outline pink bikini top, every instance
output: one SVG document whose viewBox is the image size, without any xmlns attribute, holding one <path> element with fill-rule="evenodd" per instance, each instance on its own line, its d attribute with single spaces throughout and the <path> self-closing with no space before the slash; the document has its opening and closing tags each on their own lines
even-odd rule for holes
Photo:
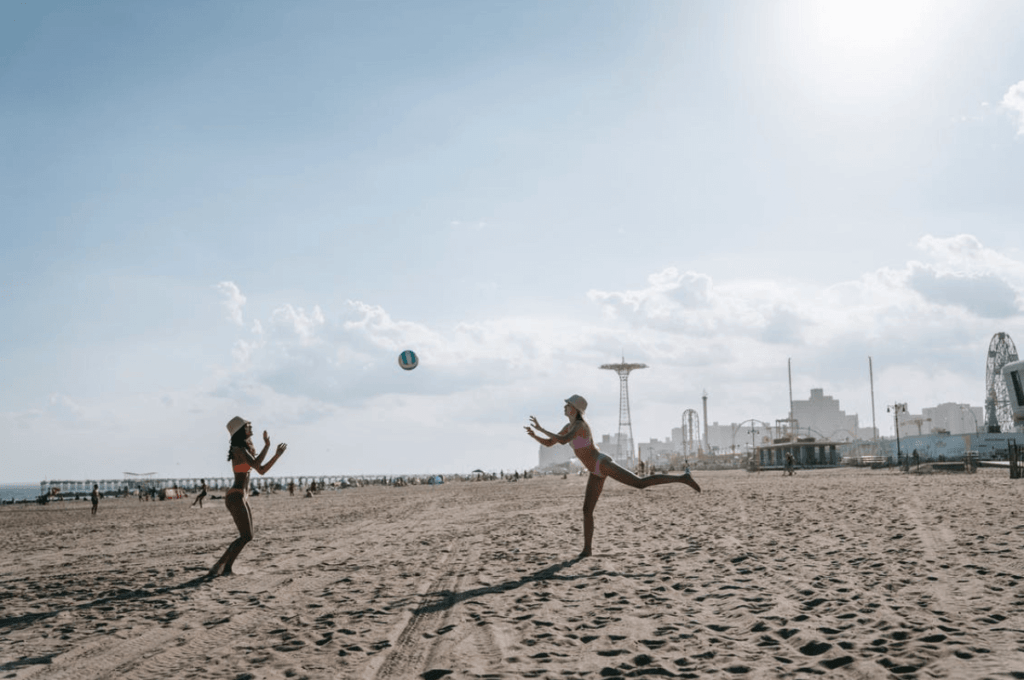
<svg viewBox="0 0 1024 680">
<path fill-rule="evenodd" d="M 591 438 L 582 435 L 578 435 L 570 442 L 570 446 L 575 450 L 577 450 L 591 446 L 593 446 L 593 442 Z"/>
</svg>

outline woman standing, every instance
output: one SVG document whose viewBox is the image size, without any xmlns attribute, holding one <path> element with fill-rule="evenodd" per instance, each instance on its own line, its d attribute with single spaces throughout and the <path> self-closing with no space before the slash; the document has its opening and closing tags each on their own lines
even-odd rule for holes
<svg viewBox="0 0 1024 680">
<path fill-rule="evenodd" d="M 651 486 L 673 483 L 684 483 L 700 493 L 700 487 L 688 471 L 682 475 L 657 474 L 644 477 L 639 477 L 616 463 L 608 456 L 600 452 L 595 445 L 590 427 L 583 418 L 588 403 L 582 396 L 574 395 L 565 400 L 564 413 L 570 422 L 557 433 L 550 432 L 542 427 L 534 416 L 529 417 L 531 425 L 524 428 L 529 435 L 543 445 L 549 447 L 555 444 L 569 444 L 574 450 L 577 457 L 590 473 L 588 480 L 583 510 L 584 518 L 584 549 L 579 557 L 586 557 L 592 554 L 592 539 L 594 527 L 593 511 L 600 496 L 606 476 L 634 488 L 643 489 Z M 542 438 L 537 431 L 547 436 Z"/>
<path fill-rule="evenodd" d="M 225 498 L 225 503 L 239 531 L 239 538 L 232 542 L 220 559 L 209 572 L 210 576 L 217 576 L 232 573 L 233 563 L 242 549 L 253 537 L 253 525 L 251 512 L 247 500 L 250 470 L 255 469 L 261 476 L 269 471 L 288 446 L 284 443 L 279 444 L 273 457 L 264 465 L 263 461 L 270 447 L 270 438 L 265 430 L 263 434 L 265 445 L 257 457 L 252 440 L 252 428 L 250 422 L 236 416 L 226 425 L 232 439 L 227 460 L 232 462 L 235 480 L 232 487 L 228 489 Z"/>
</svg>

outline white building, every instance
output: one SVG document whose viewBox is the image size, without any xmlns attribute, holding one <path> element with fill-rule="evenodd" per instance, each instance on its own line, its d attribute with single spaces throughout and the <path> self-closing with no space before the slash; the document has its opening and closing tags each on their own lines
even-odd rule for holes
<svg viewBox="0 0 1024 680">
<path fill-rule="evenodd" d="M 947 402 L 931 408 L 922 409 L 923 416 L 931 419 L 929 431 L 933 433 L 945 431 L 954 434 L 974 433 L 982 429 L 984 414 L 983 407 L 973 407 L 968 404 L 962 404 Z"/>
<path fill-rule="evenodd" d="M 556 444 L 550 447 L 539 445 L 539 459 L 538 468 L 542 470 L 567 463 L 576 459 L 573 449 L 568 444 Z"/>
<path fill-rule="evenodd" d="M 649 442 L 643 443 L 639 443 L 638 448 L 640 458 L 645 464 L 664 465 L 673 457 L 680 453 L 680 446 L 673 442 L 671 438 L 661 441 L 655 438 L 651 438 Z"/>
<path fill-rule="evenodd" d="M 810 435 L 833 441 L 840 441 L 848 439 L 871 438 L 872 434 L 869 427 L 866 435 L 861 434 L 857 415 L 848 415 L 840 409 L 838 400 L 824 394 L 822 387 L 810 390 L 810 400 L 793 400 L 792 405 L 793 414 L 802 437 L 809 428 Z"/>
<path fill-rule="evenodd" d="M 752 442 L 758 445 L 765 443 L 769 443 L 773 435 L 771 429 L 760 423 L 754 422 L 747 422 L 742 425 L 736 424 L 729 424 L 723 425 L 715 422 L 707 427 L 708 442 L 712 452 L 727 453 L 749 450 Z"/>
<path fill-rule="evenodd" d="M 972 407 L 968 404 L 963 404 L 948 402 L 929 408 L 923 408 L 921 414 L 913 414 L 908 410 L 899 412 L 898 419 L 901 436 L 921 435 L 935 433 L 963 434 L 974 433 L 983 429 L 983 421 L 984 413 L 982 407 Z"/>
</svg>

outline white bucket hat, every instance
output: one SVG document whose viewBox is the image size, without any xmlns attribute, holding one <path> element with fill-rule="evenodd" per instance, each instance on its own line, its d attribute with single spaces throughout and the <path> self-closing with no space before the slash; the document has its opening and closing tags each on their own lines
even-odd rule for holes
<svg viewBox="0 0 1024 680">
<path fill-rule="evenodd" d="M 230 420 L 227 424 L 227 429 L 232 436 L 241 429 L 247 424 L 249 424 L 249 422 L 240 417 L 236 416 Z"/>
<path fill-rule="evenodd" d="M 579 395 L 573 395 L 565 400 L 565 402 L 572 406 L 581 413 L 585 413 L 588 405 L 586 399 Z"/>
</svg>

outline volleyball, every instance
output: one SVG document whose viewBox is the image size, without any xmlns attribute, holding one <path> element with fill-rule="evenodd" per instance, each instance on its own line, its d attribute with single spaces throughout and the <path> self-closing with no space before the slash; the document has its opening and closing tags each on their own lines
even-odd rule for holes
<svg viewBox="0 0 1024 680">
<path fill-rule="evenodd" d="M 411 349 L 401 352 L 398 358 L 398 362 L 402 369 L 407 370 L 414 370 L 418 365 L 418 357 Z"/>
</svg>

